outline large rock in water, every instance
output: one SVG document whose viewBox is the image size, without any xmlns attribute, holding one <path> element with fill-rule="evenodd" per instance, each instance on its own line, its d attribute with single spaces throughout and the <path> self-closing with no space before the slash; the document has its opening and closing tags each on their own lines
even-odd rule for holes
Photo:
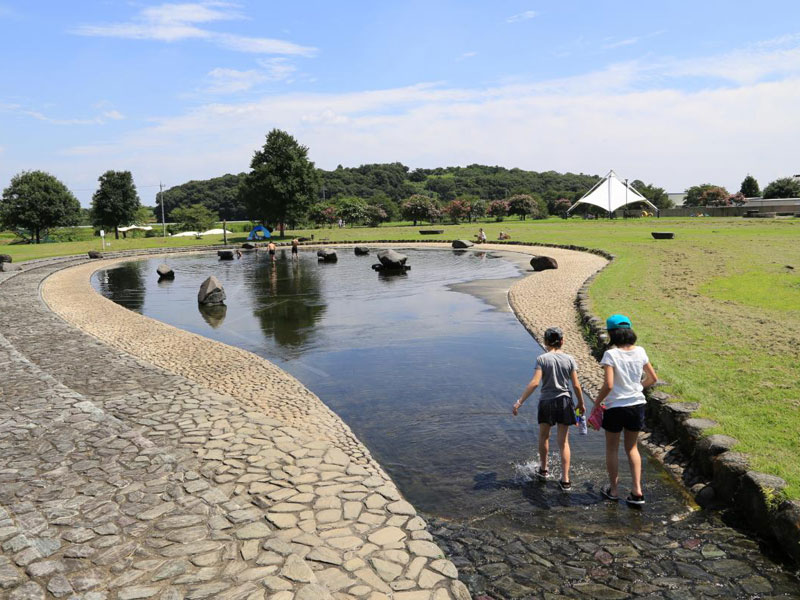
<svg viewBox="0 0 800 600">
<path fill-rule="evenodd" d="M 220 260 L 233 260 L 234 258 L 234 254 L 233 250 L 219 250 L 218 252 L 218 256 Z"/>
<path fill-rule="evenodd" d="M 408 257 L 391 249 L 388 249 L 377 252 L 377 257 L 384 269 L 395 269 L 400 270 L 404 269 Z"/>
<path fill-rule="evenodd" d="M 101 252 L 95 251 L 89 251 L 88 254 L 89 258 L 94 259 L 99 259 L 103 258 L 103 254 Z"/>
<path fill-rule="evenodd" d="M 203 282 L 198 293 L 198 303 L 202 305 L 212 305 L 223 304 L 226 298 L 226 294 L 222 285 L 216 277 L 212 275 Z"/>
<path fill-rule="evenodd" d="M 454 240 L 452 243 L 452 248 L 461 249 L 469 248 L 473 246 L 473 242 L 466 240 Z"/>
<path fill-rule="evenodd" d="M 159 276 L 159 279 L 174 279 L 175 277 L 174 271 L 166 264 L 162 264 L 157 268 L 157 272 Z"/>
<path fill-rule="evenodd" d="M 7 262 L 7 263 L 11 263 L 12 262 L 12 258 L 10 255 L 6 254 L 0 254 L 0 263 Z"/>
<path fill-rule="evenodd" d="M 354 252 L 356 256 L 361 256 L 368 255 L 369 253 L 369 248 L 361 246 L 357 246 L 354 248 Z"/>
<path fill-rule="evenodd" d="M 246 242 L 241 245 L 242 249 L 251 250 L 255 248 L 254 244 L 247 242 Z"/>
<path fill-rule="evenodd" d="M 325 248 L 317 251 L 318 260 L 322 262 L 338 262 L 338 257 L 335 250 L 329 248 Z"/>
<path fill-rule="evenodd" d="M 530 263 L 534 271 L 541 271 L 551 269 L 558 269 L 558 263 L 554 258 L 546 256 L 533 256 Z"/>
</svg>

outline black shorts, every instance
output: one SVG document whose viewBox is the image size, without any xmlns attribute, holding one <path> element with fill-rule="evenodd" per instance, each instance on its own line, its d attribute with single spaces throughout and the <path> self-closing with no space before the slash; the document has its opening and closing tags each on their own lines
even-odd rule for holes
<svg viewBox="0 0 800 600">
<path fill-rule="evenodd" d="M 570 425 L 576 424 L 576 419 L 575 410 L 570 397 L 563 397 L 554 399 L 539 400 L 538 413 L 538 424 L 547 424 L 552 426 L 557 424 Z"/>
<path fill-rule="evenodd" d="M 603 414 L 603 419 L 602 426 L 607 432 L 618 433 L 624 429 L 628 431 L 637 432 L 642 431 L 644 427 L 645 415 L 645 403 L 635 405 L 606 409 Z"/>
<path fill-rule="evenodd" d="M 298 248 L 295 246 L 293 246 L 291 250 L 292 254 L 297 254 L 298 252 Z"/>
<path fill-rule="evenodd" d="M 275 250 L 269 250 L 269 254 L 271 255 L 275 255 Z"/>
</svg>

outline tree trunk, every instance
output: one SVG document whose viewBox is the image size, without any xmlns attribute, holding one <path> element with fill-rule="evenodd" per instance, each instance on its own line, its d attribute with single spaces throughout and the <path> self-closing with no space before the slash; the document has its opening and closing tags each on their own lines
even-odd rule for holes
<svg viewBox="0 0 800 600">
<path fill-rule="evenodd" d="M 40 230 L 39 228 L 35 228 L 35 234 L 36 244 L 40 244 Z"/>
<path fill-rule="evenodd" d="M 284 227 L 285 227 L 283 222 L 280 222 L 279 225 L 279 229 L 281 238 L 285 237 L 284 236 Z"/>
<path fill-rule="evenodd" d="M 115 225 L 115 239 L 119 240 L 119 235 L 118 226 Z"/>
</svg>

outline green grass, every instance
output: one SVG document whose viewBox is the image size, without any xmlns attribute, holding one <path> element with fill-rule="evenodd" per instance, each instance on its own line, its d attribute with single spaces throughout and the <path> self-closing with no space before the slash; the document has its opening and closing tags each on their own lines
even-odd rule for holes
<svg viewBox="0 0 800 600">
<path fill-rule="evenodd" d="M 800 343 L 800 220 L 678 218 L 599 221 L 568 220 L 481 222 L 491 242 L 504 230 L 516 241 L 579 245 L 611 251 L 619 258 L 594 281 L 590 293 L 594 312 L 600 317 L 617 312 L 628 314 L 659 375 L 670 383 L 671 391 L 684 400 L 701 403 L 700 415 L 719 422 L 717 431 L 740 439 L 738 450 L 751 454 L 751 468 L 780 476 L 788 482 L 787 494 L 794 499 L 800 497 Z M 458 238 L 474 239 L 478 224 L 435 225 L 446 233 L 432 236 L 420 235 L 418 231 L 430 226 L 405 224 L 372 228 L 329 228 L 288 232 L 287 236 L 313 234 L 317 240 L 346 241 L 392 239 L 446 241 Z M 45 256 L 82 253 L 89 249 L 99 249 L 99 241 L 1 247 L 19 261 Z M 112 241 L 112 250 L 159 247 L 163 242 L 161 238 L 142 238 Z M 219 243 L 221 235 L 199 240 L 182 238 L 166 240 L 171 247 Z M 675 231 L 675 240 L 654 240 L 649 234 L 655 230 Z M 244 233 L 228 240 L 243 241 Z"/>
</svg>

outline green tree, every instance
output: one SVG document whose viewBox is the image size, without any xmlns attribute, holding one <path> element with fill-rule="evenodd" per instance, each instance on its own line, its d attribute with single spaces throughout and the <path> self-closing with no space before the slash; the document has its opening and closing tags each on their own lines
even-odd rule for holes
<svg viewBox="0 0 800 600">
<path fill-rule="evenodd" d="M 23 171 L 13 177 L 8 187 L 4 189 L 0 206 L 0 225 L 14 231 L 23 238 L 38 244 L 50 228 L 77 224 L 81 216 L 80 203 L 66 186 L 55 177 L 43 171 Z"/>
<path fill-rule="evenodd" d="M 115 171 L 109 170 L 99 177 L 100 184 L 92 199 L 92 216 L 93 226 L 114 228 L 115 238 L 119 239 L 118 227 L 132 224 L 135 220 L 141 205 L 130 171 Z"/>
<path fill-rule="evenodd" d="M 503 200 L 493 200 L 489 205 L 487 210 L 487 214 L 492 217 L 494 217 L 496 221 L 501 221 L 508 215 L 509 209 L 509 203 Z"/>
<path fill-rule="evenodd" d="M 517 194 L 508 199 L 508 210 L 509 214 L 519 216 L 523 221 L 533 211 L 536 204 L 534 198 L 528 194 Z"/>
<path fill-rule="evenodd" d="M 319 178 L 313 162 L 308 160 L 308 148 L 299 144 L 292 136 L 282 130 L 274 129 L 267 134 L 265 145 L 261 149 L 256 151 L 251 162 L 251 171 L 242 180 L 239 189 L 239 197 L 247 209 L 249 217 L 264 224 L 278 224 L 283 237 L 284 224 L 300 222 L 310 206 L 316 201 L 319 190 Z"/>
<path fill-rule="evenodd" d="M 672 208 L 674 204 L 669 198 L 664 189 L 650 184 L 646 184 L 640 180 L 635 180 L 631 183 L 631 187 L 637 191 L 648 200 L 654 204 L 659 209 L 665 209 Z"/>
<path fill-rule="evenodd" d="M 713 188 L 718 188 L 725 189 L 720 186 L 706 183 L 688 188 L 686 191 L 686 197 L 684 201 L 684 206 L 704 206 L 702 197 L 705 192 Z"/>
<path fill-rule="evenodd" d="M 745 198 L 752 197 L 759 197 L 761 193 L 758 182 L 755 178 L 748 174 L 741 183 L 740 192 Z"/>
<path fill-rule="evenodd" d="M 704 191 L 700 199 L 700 206 L 727 206 L 731 204 L 730 195 L 724 187 L 715 186 Z"/>
<path fill-rule="evenodd" d="M 202 204 L 195 204 L 188 207 L 181 207 L 177 208 L 172 211 L 172 217 L 182 231 L 196 231 L 200 233 L 212 228 L 219 218 Z"/>
<path fill-rule="evenodd" d="M 779 198 L 793 198 L 800 197 L 800 180 L 792 178 L 782 178 L 772 182 L 765 187 L 763 193 L 763 197 L 766 199 Z"/>
<path fill-rule="evenodd" d="M 365 218 L 366 222 L 369 227 L 375 227 L 380 226 L 380 224 L 388 220 L 387 212 L 380 206 L 375 204 L 366 205 L 366 214 Z"/>
<path fill-rule="evenodd" d="M 337 213 L 344 221 L 352 226 L 357 223 L 362 223 L 367 217 L 367 205 L 366 201 L 360 198 L 351 197 L 347 198 L 341 198 L 336 201 Z"/>
<path fill-rule="evenodd" d="M 415 227 L 418 221 L 426 220 L 431 222 L 440 216 L 440 210 L 434 201 L 429 197 L 417 194 L 410 197 L 401 207 L 401 212 L 404 219 L 413 221 Z"/>
</svg>

